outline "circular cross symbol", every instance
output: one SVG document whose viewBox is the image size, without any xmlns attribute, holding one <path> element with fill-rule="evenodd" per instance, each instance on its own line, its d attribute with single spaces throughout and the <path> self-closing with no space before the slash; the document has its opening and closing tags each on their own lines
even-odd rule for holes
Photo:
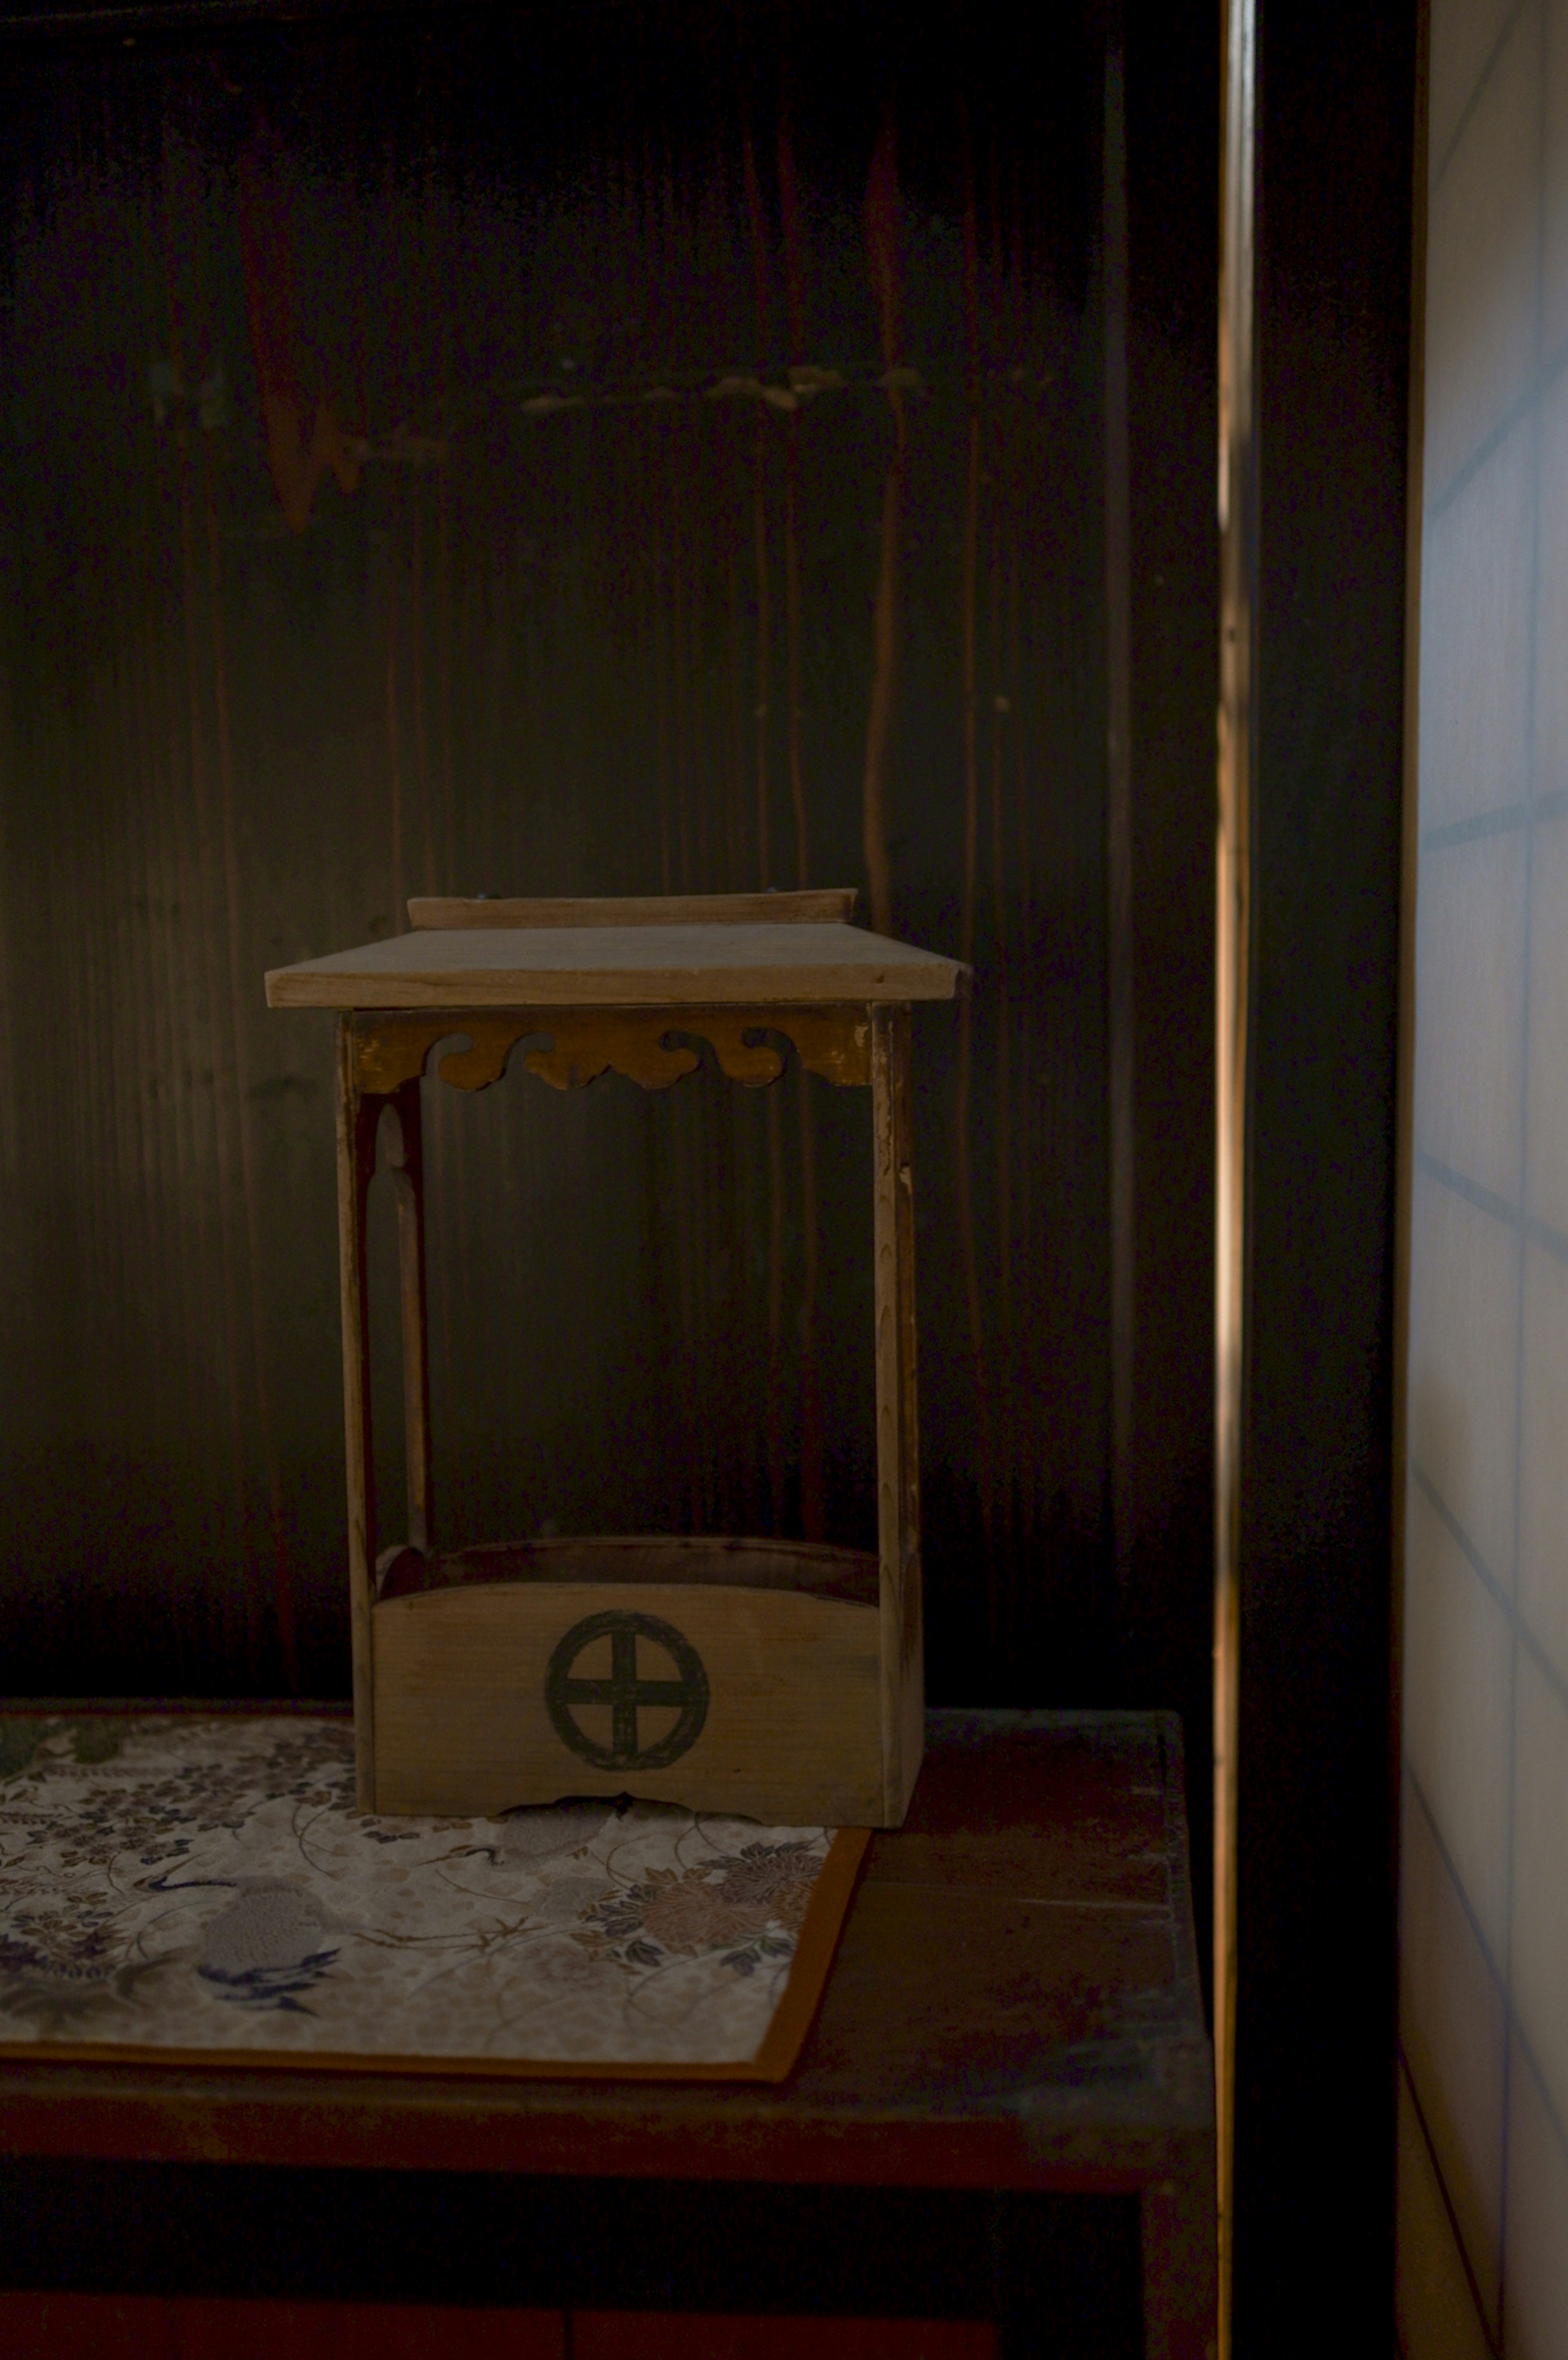
<svg viewBox="0 0 1568 2360">
<path fill-rule="evenodd" d="M 609 1610 L 585 1618 L 566 1633 L 553 1651 L 546 1675 L 545 1699 L 555 1732 L 571 1750 L 600 1769 L 649 1771 L 669 1766 L 694 1744 L 706 1721 L 710 1691 L 704 1666 L 694 1646 L 671 1624 L 644 1613 Z M 678 1709 L 678 1719 L 664 1735 L 644 1747 L 638 1742 L 638 1712 L 653 1708 Z M 611 1708 L 611 1737 L 607 1745 L 585 1732 L 572 1710 L 585 1704 Z M 576 1676 L 574 1666 L 594 1643 L 607 1638 L 610 1644 L 609 1677 Z M 638 1644 L 660 1650 L 673 1664 L 676 1677 L 638 1677 Z"/>
</svg>

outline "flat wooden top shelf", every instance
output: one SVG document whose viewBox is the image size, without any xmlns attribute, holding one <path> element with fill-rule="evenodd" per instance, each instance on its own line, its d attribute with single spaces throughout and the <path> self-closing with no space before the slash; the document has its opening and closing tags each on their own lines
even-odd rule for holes
<svg viewBox="0 0 1568 2360">
<path fill-rule="evenodd" d="M 271 971 L 266 977 L 267 1005 L 344 1011 L 614 1006 L 621 1008 L 763 1007 L 953 1000 L 966 970 L 959 962 L 840 923 L 719 923 L 497 926 L 469 922 L 452 927 L 427 928 Z"/>
</svg>

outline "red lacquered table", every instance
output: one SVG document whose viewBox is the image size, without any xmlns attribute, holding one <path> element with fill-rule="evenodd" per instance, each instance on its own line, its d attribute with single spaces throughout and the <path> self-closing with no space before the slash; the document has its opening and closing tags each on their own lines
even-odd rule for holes
<svg viewBox="0 0 1568 2360">
<path fill-rule="evenodd" d="M 782 2087 L 536 2082 L 456 2076 L 4 2060 L 0 2070 L 0 2286 L 141 2294 L 524 2306 L 563 2311 L 994 2320 L 1003 2360 L 1144 2353 L 1149 2360 L 1201 2360 L 1214 2349 L 1214 2254 L 1212 2065 L 1194 1960 L 1179 1726 L 1170 1714 L 942 1712 L 929 1715 L 926 1759 L 905 1826 L 874 1836 L 822 2007 L 793 2078 Z"/>
</svg>

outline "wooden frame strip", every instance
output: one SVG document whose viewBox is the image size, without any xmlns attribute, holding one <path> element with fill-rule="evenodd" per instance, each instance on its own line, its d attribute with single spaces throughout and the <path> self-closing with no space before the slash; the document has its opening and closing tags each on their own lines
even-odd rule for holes
<svg viewBox="0 0 1568 2360">
<path fill-rule="evenodd" d="M 355 1047 L 351 1019 L 342 1019 L 338 1026 L 336 1110 L 341 1306 L 343 1367 L 349 1575 L 356 1767 L 356 1802 L 362 1811 L 375 1808 L 375 1758 L 372 1579 L 377 1541 L 371 1422 L 368 1288 L 366 1282 L 366 1220 L 369 1182 L 375 1168 L 377 1127 L 384 1099 L 363 1095 L 355 1081 Z"/>
<path fill-rule="evenodd" d="M 872 1070 L 876 1379 L 884 1824 L 898 1825 L 905 1814 L 923 1753 L 924 1721 L 916 1344 L 916 1321 L 909 1073 L 909 1011 L 906 1006 L 875 1008 L 872 1022 Z"/>
<path fill-rule="evenodd" d="M 408 1541 L 427 1554 L 433 1543 L 430 1395 L 420 1080 L 416 1077 L 403 1085 L 391 1103 L 387 1160 L 397 1200 L 408 1507 Z"/>
</svg>

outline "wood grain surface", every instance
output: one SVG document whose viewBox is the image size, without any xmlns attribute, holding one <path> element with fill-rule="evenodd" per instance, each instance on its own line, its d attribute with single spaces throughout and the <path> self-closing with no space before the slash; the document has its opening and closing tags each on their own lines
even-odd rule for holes
<svg viewBox="0 0 1568 2360">
<path fill-rule="evenodd" d="M 953 1000 L 967 969 L 953 960 L 844 924 L 741 924 L 420 930 L 267 972 L 267 1000 L 273 1008 L 388 1009 L 434 1007 L 533 1007 L 593 1005 L 658 1008 L 694 1004 L 746 1006 Z"/>
</svg>

